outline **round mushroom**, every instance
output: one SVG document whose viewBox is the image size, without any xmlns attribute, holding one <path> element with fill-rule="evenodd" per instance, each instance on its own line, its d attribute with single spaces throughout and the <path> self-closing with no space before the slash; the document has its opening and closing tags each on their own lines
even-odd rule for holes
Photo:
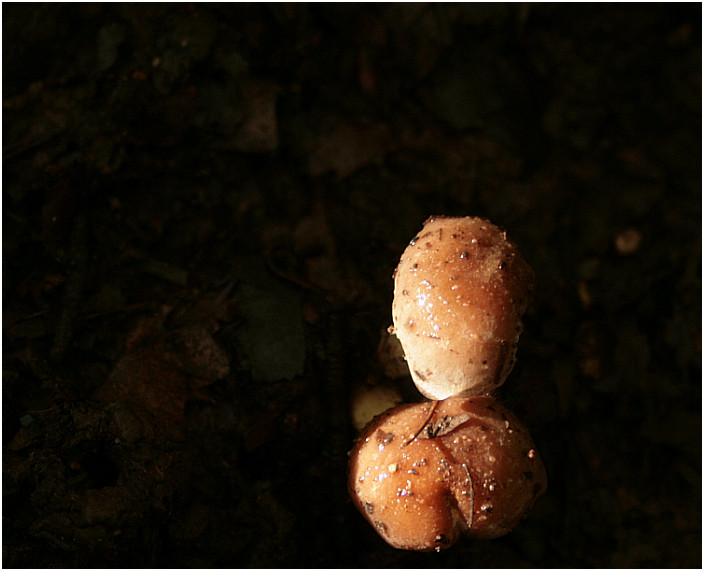
<svg viewBox="0 0 704 571">
<path fill-rule="evenodd" d="M 547 478 L 541 459 L 528 432 L 511 411 L 490 397 L 471 398 L 454 398 L 436 403 L 418 403 L 399 406 L 375 418 L 358 439 L 350 457 L 349 489 L 354 502 L 363 515 L 389 544 L 395 548 L 424 551 L 441 550 L 450 546 L 463 534 L 476 539 L 491 539 L 509 533 L 546 488 Z"/>
<path fill-rule="evenodd" d="M 514 366 L 517 343 L 522 329 L 521 318 L 533 296 L 534 272 L 502 229 L 483 218 L 434 216 L 425 222 L 422 230 L 407 247 L 394 273 L 393 330 L 402 344 L 412 377 L 420 392 L 429 398 L 439 400 L 455 396 L 475 396 L 489 393 L 502 384 Z"/>
</svg>

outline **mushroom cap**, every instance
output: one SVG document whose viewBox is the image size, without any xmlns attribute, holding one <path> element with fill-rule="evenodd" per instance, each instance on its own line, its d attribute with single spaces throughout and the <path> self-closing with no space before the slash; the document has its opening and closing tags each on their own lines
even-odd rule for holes
<svg viewBox="0 0 704 571">
<path fill-rule="evenodd" d="M 522 329 L 521 318 L 531 300 L 535 274 L 504 231 L 487 220 L 474 217 L 452 217 L 434 216 L 426 221 L 421 232 L 411 242 L 404 252 L 394 274 L 395 285 L 393 307 L 394 332 L 402 344 L 413 380 L 420 391 L 428 398 L 439 400 L 454 396 L 475 396 L 489 393 L 502 384 L 514 366 L 517 342 Z"/>
<path fill-rule="evenodd" d="M 476 539 L 489 539 L 505 535 L 516 525 L 546 488 L 547 479 L 544 467 L 528 432 L 511 411 L 490 397 L 451 398 L 440 402 L 427 423 L 432 404 L 427 402 L 398 406 L 375 418 L 360 437 L 350 455 L 349 489 L 353 501 L 363 515 L 389 544 L 395 548 L 424 551 L 439 550 L 449 547 L 463 534 Z"/>
</svg>

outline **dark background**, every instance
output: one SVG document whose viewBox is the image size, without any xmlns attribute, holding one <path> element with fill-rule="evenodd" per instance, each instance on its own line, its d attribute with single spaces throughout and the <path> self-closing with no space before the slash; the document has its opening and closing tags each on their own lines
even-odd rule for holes
<svg viewBox="0 0 704 571">
<path fill-rule="evenodd" d="M 701 567 L 701 4 L 675 4 L 393 4 L 3 5 L 3 564 L 7 567 L 554 567 Z M 549 471 L 549 490 L 515 531 L 500 540 L 460 543 L 441 555 L 398 551 L 388 547 L 354 509 L 345 488 L 346 455 L 355 437 L 348 416 L 352 392 L 371 384 L 395 385 L 407 401 L 421 400 L 406 377 L 390 378 L 389 361 L 377 349 L 391 320 L 392 272 L 404 247 L 430 214 L 485 216 L 505 228 L 539 276 L 536 299 L 526 315 L 516 368 L 498 395 L 529 426 Z"/>
</svg>

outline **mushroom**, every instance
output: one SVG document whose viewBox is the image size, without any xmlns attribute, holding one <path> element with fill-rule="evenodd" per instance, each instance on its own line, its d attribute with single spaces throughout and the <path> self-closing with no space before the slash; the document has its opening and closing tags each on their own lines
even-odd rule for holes
<svg viewBox="0 0 704 571">
<path fill-rule="evenodd" d="M 456 217 L 434 216 L 426 221 L 421 232 L 411 242 L 404 252 L 394 274 L 393 331 L 402 344 L 412 377 L 417 387 L 426 397 L 439 400 L 454 396 L 475 396 L 489 393 L 502 384 L 514 366 L 517 342 L 522 329 L 521 318 L 531 300 L 535 274 L 504 231 L 487 220 L 474 217 Z"/>
<path fill-rule="evenodd" d="M 381 536 L 394 548 L 424 551 L 441 550 L 450 546 L 463 534 L 476 539 L 492 539 L 508 533 L 520 520 L 538 497 L 545 491 L 547 479 L 545 469 L 528 432 L 511 411 L 491 397 L 453 398 L 436 403 L 418 403 L 399 406 L 376 417 L 358 439 L 350 457 L 349 489 L 355 505 Z"/>
<path fill-rule="evenodd" d="M 350 397 L 350 415 L 353 423 L 357 431 L 361 431 L 374 417 L 388 409 L 401 404 L 403 400 L 398 390 L 390 386 L 377 385 L 369 383 L 366 383 L 355 388 Z"/>
</svg>

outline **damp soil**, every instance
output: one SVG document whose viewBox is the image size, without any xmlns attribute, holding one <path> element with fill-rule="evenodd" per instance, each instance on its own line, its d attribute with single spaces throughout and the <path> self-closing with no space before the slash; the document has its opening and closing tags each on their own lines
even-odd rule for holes
<svg viewBox="0 0 704 571">
<path fill-rule="evenodd" d="M 564 5 L 560 4 L 3 4 L 3 565 L 7 567 L 701 567 L 701 6 L 697 4 Z M 402 368 L 387 353 L 394 268 L 408 243 L 431 214 L 483 216 L 504 227 L 538 275 L 537 295 L 525 318 L 516 367 L 497 396 L 529 427 L 548 470 L 548 491 L 512 533 L 495 541 L 462 541 L 442 554 L 398 551 L 386 545 L 353 506 L 347 494 L 345 465 L 356 433 L 349 417 L 355 391 L 379 385 L 397 390 L 407 402 L 422 400 Z"/>
</svg>

